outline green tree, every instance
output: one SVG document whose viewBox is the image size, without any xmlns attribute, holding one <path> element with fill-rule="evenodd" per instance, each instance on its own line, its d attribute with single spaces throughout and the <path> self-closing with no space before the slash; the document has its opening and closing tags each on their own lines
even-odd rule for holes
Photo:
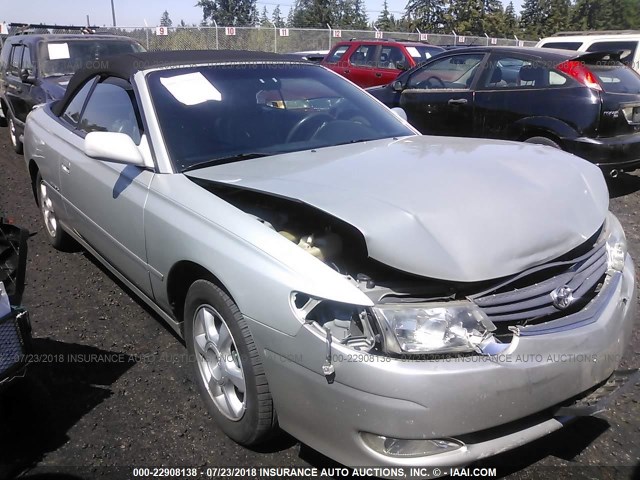
<svg viewBox="0 0 640 480">
<path fill-rule="evenodd" d="M 335 25 L 343 28 L 364 29 L 368 27 L 368 21 L 364 4 L 364 0 L 335 0 L 333 12 L 333 21 Z"/>
<path fill-rule="evenodd" d="M 259 26 L 265 26 L 269 27 L 273 25 L 272 24 L 270 20 L 269 21 L 268 12 L 266 6 L 264 6 L 259 20 Z"/>
<path fill-rule="evenodd" d="M 547 0 L 545 4 L 545 15 L 544 24 L 541 29 L 541 36 L 547 36 L 561 31 L 565 31 L 570 28 L 571 19 L 570 14 L 571 8 L 571 4 L 570 0 Z"/>
<path fill-rule="evenodd" d="M 460 35 L 484 35 L 485 0 L 479 0 L 451 0 L 448 12 L 450 28 Z"/>
<path fill-rule="evenodd" d="M 517 33 L 518 29 L 518 19 L 515 12 L 515 8 L 511 0 L 505 9 L 504 18 L 505 36 L 512 36 Z"/>
<path fill-rule="evenodd" d="M 520 25 L 525 35 L 530 38 L 537 38 L 543 36 L 542 31 L 543 31 L 546 14 L 546 10 L 544 4 L 546 0 L 525 0 L 521 14 Z"/>
<path fill-rule="evenodd" d="M 378 17 L 376 23 L 377 29 L 384 31 L 391 31 L 393 26 L 392 17 L 388 9 L 388 5 L 387 0 L 384 0 L 383 8 Z"/>
<path fill-rule="evenodd" d="M 294 27 L 295 25 L 294 16 L 295 18 L 295 9 L 294 7 L 290 7 L 287 17 L 286 26 L 289 27 Z"/>
<path fill-rule="evenodd" d="M 502 3 L 500 0 L 484 0 L 483 23 L 483 32 L 492 37 L 502 37 L 506 35 L 506 18 Z"/>
<path fill-rule="evenodd" d="M 203 8 L 203 21 L 205 22 L 210 19 L 215 19 L 218 24 L 224 26 L 242 26 L 253 25 L 257 19 L 256 10 L 256 0 L 199 0 L 196 6 Z"/>
<path fill-rule="evenodd" d="M 272 22 L 277 28 L 281 28 L 285 27 L 286 23 L 285 19 L 282 16 L 282 15 L 279 3 L 274 9 L 272 13 Z"/>
<path fill-rule="evenodd" d="M 169 27 L 171 27 L 173 22 L 172 21 L 169 16 L 169 14 L 167 10 L 165 10 L 162 15 L 160 21 L 160 26 Z"/>
<path fill-rule="evenodd" d="M 426 32 L 434 32 L 432 33 L 442 32 L 445 25 L 447 23 L 445 15 L 447 11 L 445 0 L 409 0 L 406 7 L 403 21 L 414 29 L 417 28 Z"/>
<path fill-rule="evenodd" d="M 573 9 L 571 17 L 571 28 L 580 30 L 589 29 L 605 30 L 618 29 L 635 29 L 640 28 L 640 0 L 578 0 Z"/>
<path fill-rule="evenodd" d="M 293 26 L 297 27 L 318 28 L 326 28 L 327 24 L 335 25 L 335 2 L 331 0 L 296 0 L 293 18 Z"/>
</svg>

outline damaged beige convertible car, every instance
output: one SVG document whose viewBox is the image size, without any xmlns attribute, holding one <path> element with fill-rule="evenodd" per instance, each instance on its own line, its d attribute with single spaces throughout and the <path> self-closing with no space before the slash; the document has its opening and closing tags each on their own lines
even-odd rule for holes
<svg viewBox="0 0 640 480">
<path fill-rule="evenodd" d="M 351 83 L 320 66 L 274 54 L 212 51 L 124 55 L 74 75 L 64 99 L 31 112 L 25 132 L 25 160 L 50 240 L 58 248 L 75 238 L 185 338 L 203 399 L 220 427 L 235 440 L 248 446 L 265 440 L 278 426 L 328 456 L 346 465 L 395 466 L 461 465 L 515 447 L 555 431 L 572 418 L 601 409 L 608 393 L 629 376 L 616 370 L 634 323 L 636 302 L 634 268 L 620 223 L 608 210 L 608 189 L 597 166 L 549 147 L 494 141 L 421 136 L 396 114 Z"/>
</svg>

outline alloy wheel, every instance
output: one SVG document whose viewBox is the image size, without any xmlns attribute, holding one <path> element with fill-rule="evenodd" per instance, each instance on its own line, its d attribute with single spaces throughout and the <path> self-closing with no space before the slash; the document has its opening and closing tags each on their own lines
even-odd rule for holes
<svg viewBox="0 0 640 480">
<path fill-rule="evenodd" d="M 245 378 L 236 344 L 227 325 L 221 315 L 211 305 L 201 305 L 194 314 L 193 343 L 199 372 L 203 380 L 209 395 L 218 409 L 224 416 L 233 421 L 241 420 L 246 408 L 246 400 L 245 396 L 246 388 Z"/>
<path fill-rule="evenodd" d="M 58 231 L 58 227 L 57 218 L 54 211 L 53 203 L 48 195 L 48 191 L 47 187 L 44 182 L 41 182 L 39 187 L 40 189 L 40 205 L 46 229 L 51 237 L 55 237 Z"/>
</svg>

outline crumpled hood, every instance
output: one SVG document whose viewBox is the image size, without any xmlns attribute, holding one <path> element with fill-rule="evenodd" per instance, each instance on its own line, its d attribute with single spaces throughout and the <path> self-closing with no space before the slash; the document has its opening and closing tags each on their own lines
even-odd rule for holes
<svg viewBox="0 0 640 480">
<path fill-rule="evenodd" d="M 41 81 L 41 87 L 47 96 L 46 101 L 54 100 L 58 100 L 63 97 L 71 77 L 71 75 L 66 75 L 64 76 L 45 78 Z"/>
<path fill-rule="evenodd" d="M 443 137 L 415 136 L 394 140 L 388 139 L 274 156 L 215 166 L 189 172 L 188 176 L 237 186 L 300 200 L 347 222 L 363 232 L 370 258 L 407 272 L 437 279 L 466 282 L 487 280 L 514 274 L 559 256 L 579 245 L 595 233 L 602 224 L 608 209 L 608 190 L 602 174 L 597 167 L 579 158 L 549 147 L 520 143 Z"/>
</svg>

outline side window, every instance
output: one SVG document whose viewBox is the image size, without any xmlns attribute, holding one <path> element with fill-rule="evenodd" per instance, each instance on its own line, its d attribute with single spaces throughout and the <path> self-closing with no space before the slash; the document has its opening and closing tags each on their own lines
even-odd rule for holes
<svg viewBox="0 0 640 480">
<path fill-rule="evenodd" d="M 572 50 L 576 51 L 582 46 L 582 42 L 548 42 L 544 44 L 539 48 L 550 48 L 559 49 Z"/>
<path fill-rule="evenodd" d="M 89 81 L 78 91 L 62 114 L 61 118 L 74 126 L 78 124 L 86 99 L 95 81 L 95 79 Z"/>
<path fill-rule="evenodd" d="M 11 54 L 12 52 L 12 48 L 11 43 L 7 42 L 5 42 L 0 55 L 0 70 L 4 71 L 4 70 L 8 68 L 9 63 Z"/>
<path fill-rule="evenodd" d="M 409 79 L 407 83 L 407 88 L 430 89 L 468 89 L 477 73 L 478 67 L 484 56 L 481 52 L 477 54 L 461 54 L 435 60 L 416 71 Z"/>
<path fill-rule="evenodd" d="M 621 52 L 620 58 L 621 62 L 629 66 L 632 64 L 635 54 L 635 52 L 638 47 L 638 41 L 603 41 L 599 42 L 595 42 L 587 48 L 587 52 L 599 52 L 603 51 L 610 52 Z"/>
<path fill-rule="evenodd" d="M 538 64 L 529 62 L 525 62 L 519 69 L 516 84 L 516 88 L 532 88 L 537 89 L 563 85 L 567 82 L 567 78 L 559 73 L 552 70 L 546 66 L 542 66 Z"/>
<path fill-rule="evenodd" d="M 485 75 L 481 83 L 483 87 L 489 89 L 512 88 L 519 86 L 518 77 L 520 70 L 525 64 L 528 65 L 531 63 L 520 58 L 504 57 L 497 60 L 493 60 L 488 63 L 488 71 Z"/>
<path fill-rule="evenodd" d="M 350 47 L 347 45 L 341 45 L 343 46 L 339 46 L 327 57 L 326 62 L 329 63 L 337 63 L 347 51 Z"/>
<path fill-rule="evenodd" d="M 508 57 L 503 57 L 496 60 L 490 61 L 488 65 L 487 74 L 485 74 L 481 82 L 483 88 L 490 89 L 496 89 L 545 88 L 564 85 L 567 81 L 566 77 L 550 68 L 545 62 L 535 62 L 526 58 Z"/>
<path fill-rule="evenodd" d="M 385 69 L 397 69 L 396 64 L 401 63 L 406 66 L 410 64 L 409 63 L 406 57 L 400 48 L 395 46 L 383 46 L 380 51 L 378 62 L 378 67 Z"/>
<path fill-rule="evenodd" d="M 351 64 L 356 66 L 371 67 L 377 64 L 375 57 L 376 45 L 362 45 L 354 51 L 349 59 Z"/>
<path fill-rule="evenodd" d="M 27 69 L 30 73 L 34 73 L 33 65 L 31 59 L 31 55 L 29 47 L 25 46 L 23 48 L 22 63 L 20 69 L 21 71 L 25 69 Z"/>
<path fill-rule="evenodd" d="M 15 45 L 13 49 L 11 56 L 9 68 L 9 72 L 17 77 L 19 75 L 21 60 L 23 48 L 22 45 Z"/>
<path fill-rule="evenodd" d="M 88 133 L 97 131 L 125 133 L 131 137 L 136 144 L 140 144 L 141 132 L 140 124 L 136 110 L 133 90 L 127 82 L 115 79 L 109 79 L 96 85 L 88 100 L 78 126 L 80 130 Z"/>
</svg>

